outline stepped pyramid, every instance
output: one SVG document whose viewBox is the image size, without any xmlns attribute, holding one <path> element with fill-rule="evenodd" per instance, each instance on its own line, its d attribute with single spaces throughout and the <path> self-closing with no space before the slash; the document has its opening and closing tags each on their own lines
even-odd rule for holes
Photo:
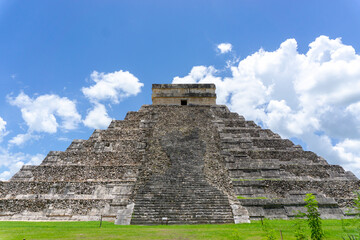
<svg viewBox="0 0 360 240">
<path fill-rule="evenodd" d="M 153 84 L 153 105 L 143 105 L 138 112 L 129 112 L 123 120 L 113 120 L 107 130 L 95 130 L 88 140 L 74 140 L 65 152 L 51 151 L 39 166 L 25 166 L 8 181 L 0 182 L 0 220 L 63 221 L 86 221 L 103 219 L 113 221 L 117 224 L 165 224 L 230 223 L 246 222 L 264 217 L 286 219 L 294 217 L 295 211 L 304 209 L 304 197 L 306 193 L 315 193 L 319 203 L 319 209 L 323 218 L 343 218 L 354 197 L 354 191 L 359 188 L 360 182 L 353 174 L 336 165 L 330 165 L 322 158 L 312 152 L 307 151 L 267 129 L 263 129 L 251 121 L 246 120 L 223 105 L 216 105 L 215 84 Z"/>
</svg>

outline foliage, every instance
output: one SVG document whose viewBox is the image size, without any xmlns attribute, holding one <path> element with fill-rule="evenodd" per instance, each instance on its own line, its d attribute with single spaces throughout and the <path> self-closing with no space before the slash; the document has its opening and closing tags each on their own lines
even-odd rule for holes
<svg viewBox="0 0 360 240">
<path fill-rule="evenodd" d="M 275 234 L 275 230 L 272 228 L 268 219 L 264 218 L 262 221 L 262 228 L 266 235 L 266 239 L 269 240 L 274 240 L 276 239 Z"/>
<path fill-rule="evenodd" d="M 354 208 L 355 212 L 358 217 L 360 216 L 360 191 L 355 191 L 356 197 L 354 200 Z"/>
<path fill-rule="evenodd" d="M 342 227 L 344 232 L 347 233 L 346 237 L 343 237 L 343 239 L 357 240 L 360 239 L 360 192 L 359 190 L 354 192 L 356 196 L 355 200 L 354 198 L 354 203 L 353 208 L 347 213 L 350 215 L 352 215 L 356 217 L 353 221 L 345 223 L 343 219 L 342 222 Z M 354 233 L 354 228 L 355 230 L 356 233 Z M 349 230 L 349 228 L 351 229 L 353 230 Z"/>
<path fill-rule="evenodd" d="M 320 240 L 324 238 L 324 234 L 322 228 L 322 220 L 320 216 L 320 214 L 318 210 L 318 202 L 313 194 L 309 193 L 311 194 L 306 194 L 306 198 L 303 200 L 307 203 L 306 206 L 305 206 L 307 210 L 306 214 L 308 225 L 311 231 L 311 239 L 314 240 Z"/>
<path fill-rule="evenodd" d="M 304 218 L 305 216 L 306 218 L 306 214 L 299 211 L 298 212 L 295 217 L 296 219 L 294 220 L 295 222 L 294 226 L 295 230 L 295 234 L 296 240 L 306 240 L 308 239 L 306 235 L 306 222 Z"/>
<path fill-rule="evenodd" d="M 343 240 L 348 240 L 346 239 L 353 240 L 359 240 L 360 238 L 359 238 L 354 235 L 349 235 L 348 233 L 347 238 L 346 237 L 342 237 Z"/>
</svg>

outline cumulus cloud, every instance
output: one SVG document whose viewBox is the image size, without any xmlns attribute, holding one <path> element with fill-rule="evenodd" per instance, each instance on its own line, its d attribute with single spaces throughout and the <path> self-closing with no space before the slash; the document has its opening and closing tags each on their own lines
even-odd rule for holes
<svg viewBox="0 0 360 240">
<path fill-rule="evenodd" d="M 218 44 L 217 47 L 217 48 L 221 54 L 223 54 L 231 51 L 232 49 L 232 44 L 228 43 L 220 43 L 222 44 Z"/>
<path fill-rule="evenodd" d="M 139 80 L 132 74 L 127 71 L 120 70 L 110 73 L 100 73 L 94 70 L 90 77 L 96 84 L 89 87 L 83 87 L 82 90 L 83 94 L 92 101 L 97 102 L 103 100 L 110 100 L 114 103 L 118 103 L 124 98 L 137 95 L 141 91 L 141 87 L 143 87 L 143 83 L 139 82 Z"/>
<path fill-rule="evenodd" d="M 7 180 L 21 168 L 24 164 L 37 165 L 41 163 L 45 156 L 41 154 L 37 154 L 33 155 L 29 154 L 25 154 L 21 152 L 15 153 L 10 152 L 6 149 L 0 147 L 0 180 Z"/>
<path fill-rule="evenodd" d="M 24 134 L 19 134 L 14 137 L 8 141 L 10 147 L 11 145 L 15 145 L 19 146 L 22 145 L 26 142 L 32 139 L 36 139 L 35 140 L 40 138 L 40 136 L 32 134 L 32 133 L 29 132 Z"/>
<path fill-rule="evenodd" d="M 335 145 L 334 148 L 338 155 L 341 159 L 344 159 L 344 164 L 347 168 L 352 169 L 356 169 L 356 173 L 358 174 L 360 173 L 359 168 L 360 170 L 360 140 L 358 139 L 356 140 L 346 139 L 341 142 Z"/>
<path fill-rule="evenodd" d="M 231 76 L 220 76 L 219 72 L 213 66 L 195 66 L 186 77 L 175 77 L 172 83 L 198 83 L 211 82 L 216 84 L 218 97 L 217 101 L 221 104 L 227 104 L 231 110 L 243 115 L 248 119 L 254 120 L 266 127 L 274 130 L 284 137 L 295 137 L 306 143 L 308 148 L 325 157 L 332 163 L 341 163 L 348 169 L 360 168 L 360 152 L 354 148 L 360 143 L 360 127 L 358 123 L 360 119 L 360 57 L 352 46 L 343 44 L 340 38 L 332 39 L 326 36 L 320 36 L 309 44 L 309 50 L 303 54 L 298 52 L 296 39 L 285 40 L 276 51 L 268 51 L 261 49 L 241 60 L 238 64 L 231 67 Z"/>
<path fill-rule="evenodd" d="M 56 95 L 51 94 L 42 95 L 35 98 L 31 98 L 24 93 L 20 93 L 16 98 L 8 97 L 9 104 L 19 107 L 21 110 L 22 116 L 24 120 L 29 128 L 29 132 L 42 132 L 53 133 L 57 132 L 58 128 L 66 130 L 71 130 L 76 128 L 81 121 L 81 116 L 77 111 L 75 102 L 70 100 L 65 97 L 60 97 Z M 23 139 L 27 136 L 19 136 L 14 142 L 19 142 L 21 137 Z"/>
<path fill-rule="evenodd" d="M 89 87 L 83 87 L 82 90 L 83 94 L 92 102 L 94 106 L 88 113 L 84 121 L 83 122 L 85 126 L 92 128 L 106 128 L 112 120 L 108 115 L 107 111 L 104 105 L 99 102 L 102 101 L 109 101 L 114 104 L 118 104 L 123 99 L 131 96 L 135 96 L 140 93 L 142 88 L 144 84 L 139 81 L 134 75 L 127 71 L 120 70 L 110 73 L 100 73 L 94 70 L 90 77 L 95 84 Z"/>
<path fill-rule="evenodd" d="M 85 126 L 92 128 L 107 128 L 110 123 L 112 119 L 108 116 L 105 106 L 102 104 L 97 103 L 91 111 L 90 110 L 87 116 L 83 122 Z"/>
<path fill-rule="evenodd" d="M 6 136 L 8 132 L 6 130 L 6 126 L 7 122 L 0 117 L 0 142 L 2 142 L 4 136 Z"/>
<path fill-rule="evenodd" d="M 221 77 L 218 77 L 214 75 L 218 72 L 213 66 L 205 67 L 207 66 L 195 66 L 187 76 L 183 77 L 174 77 L 173 82 L 171 82 L 175 84 L 182 83 L 215 83 L 217 87 L 217 95 L 218 93 L 217 99 L 220 103 L 224 103 L 226 102 L 226 98 L 228 94 L 227 88 L 223 86 L 224 82 Z"/>
</svg>

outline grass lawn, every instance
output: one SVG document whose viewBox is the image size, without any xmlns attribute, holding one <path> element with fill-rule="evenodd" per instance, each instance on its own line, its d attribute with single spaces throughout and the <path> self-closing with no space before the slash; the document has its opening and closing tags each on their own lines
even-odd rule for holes
<svg viewBox="0 0 360 240">
<path fill-rule="evenodd" d="M 162 225 L 152 226 L 121 226 L 108 222 L 103 222 L 102 227 L 99 229 L 99 222 L 0 222 L 0 239 L 10 240 L 51 239 L 110 239 L 175 239 L 179 240 L 192 239 L 238 239 L 265 239 L 265 234 L 262 230 L 262 226 L 260 221 L 253 221 L 249 224 L 201 225 L 172 225 L 166 226 Z M 272 220 L 267 222 L 271 228 L 275 230 L 277 239 L 280 239 L 280 230 L 282 231 L 283 239 L 295 239 L 294 232 L 294 220 Z M 347 234 L 343 230 L 341 220 L 323 220 L 323 228 L 325 233 L 326 239 L 340 239 Z M 354 225 L 354 220 L 343 220 L 346 225 Z"/>
</svg>

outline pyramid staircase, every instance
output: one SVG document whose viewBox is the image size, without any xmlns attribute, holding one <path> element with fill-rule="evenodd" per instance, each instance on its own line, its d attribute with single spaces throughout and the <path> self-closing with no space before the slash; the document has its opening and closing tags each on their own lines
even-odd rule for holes
<svg viewBox="0 0 360 240">
<path fill-rule="evenodd" d="M 200 140 L 198 131 L 197 129 L 184 136 L 181 132 L 171 132 L 161 138 L 161 144 L 170 158 L 169 167 L 163 174 L 156 174 L 138 191 L 135 200 L 136 204 L 131 223 L 136 224 L 175 224 L 225 223 L 233 223 L 234 221 L 232 210 L 230 206 L 228 197 L 218 189 L 207 182 L 204 172 L 204 162 L 203 160 L 206 147 Z"/>
<path fill-rule="evenodd" d="M 133 194 L 133 189 L 137 179 L 139 164 L 144 152 L 144 146 L 142 142 L 143 133 L 139 126 L 139 119 L 127 118 L 122 121 L 113 121 L 107 130 L 96 130 L 88 140 L 74 140 L 65 152 L 51 151 L 39 166 L 25 166 L 8 181 L 0 182 L 0 220 L 29 220 L 42 221 L 46 220 L 57 221 L 99 220 L 102 216 L 103 220 L 114 220 L 119 213 L 128 211 L 132 207 L 129 201 Z"/>
<path fill-rule="evenodd" d="M 118 224 L 152 224 L 215 223 L 246 222 L 250 219 L 269 218 L 292 218 L 297 210 L 304 210 L 304 197 L 306 193 L 314 193 L 317 197 L 321 214 L 325 218 L 343 218 L 354 197 L 354 191 L 360 188 L 359 180 L 350 172 L 344 171 L 342 167 L 328 164 L 324 159 L 311 152 L 307 151 L 267 129 L 263 129 L 235 113 L 230 112 L 226 106 L 183 106 L 145 105 L 137 112 L 129 112 L 123 121 L 114 120 L 106 130 L 96 130 L 88 140 L 74 140 L 65 152 L 51 151 L 39 166 L 25 166 L 8 181 L 0 182 L 0 220 L 65 221 L 113 220 Z"/>
<path fill-rule="evenodd" d="M 303 151 L 301 146 L 296 146 L 289 140 L 282 138 L 268 129 L 262 129 L 252 121 L 248 121 L 234 113 L 230 113 L 222 117 L 217 118 L 214 122 L 218 127 L 221 139 L 222 153 L 226 160 L 226 167 L 229 172 L 235 192 L 241 203 L 248 211 L 251 219 L 268 218 L 280 218 L 285 219 L 293 217 L 300 211 L 305 212 L 305 204 L 304 200 L 306 193 L 312 193 L 316 196 L 319 203 L 319 210 L 323 218 L 343 218 L 347 213 L 347 207 L 351 206 L 354 193 L 359 187 L 359 180 L 350 172 L 337 165 L 329 165 L 324 159 L 309 151 Z"/>
</svg>

